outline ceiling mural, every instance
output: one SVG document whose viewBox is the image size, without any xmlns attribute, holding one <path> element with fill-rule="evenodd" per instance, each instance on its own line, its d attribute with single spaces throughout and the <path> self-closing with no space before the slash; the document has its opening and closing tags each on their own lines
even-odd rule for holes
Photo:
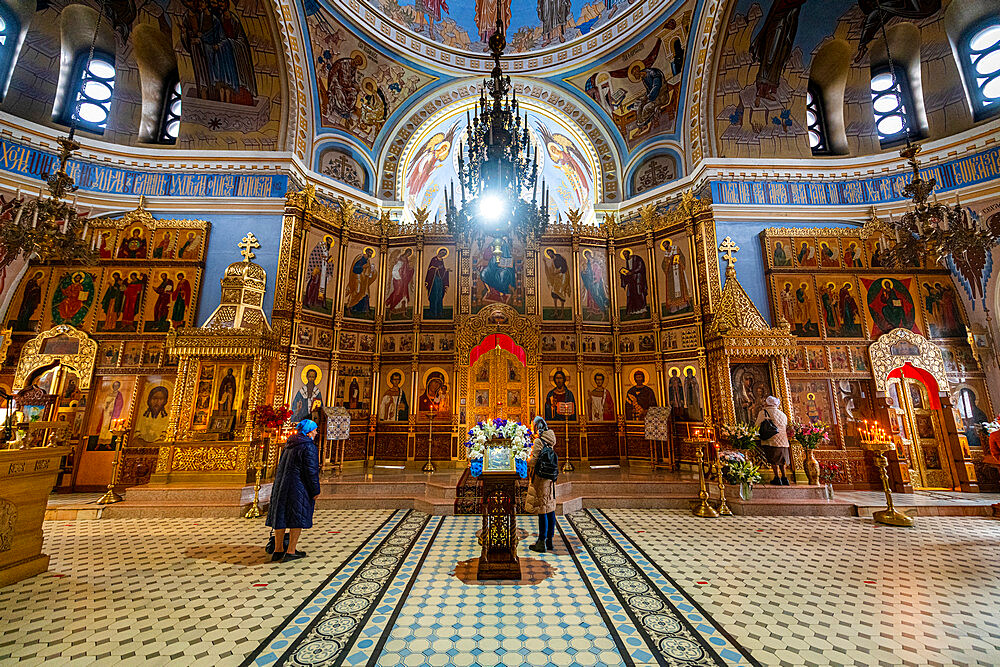
<svg viewBox="0 0 1000 667">
<path fill-rule="evenodd" d="M 450 0 L 374 0 L 378 9 L 392 22 L 448 47 L 475 52 L 489 51 L 486 47 L 488 38 L 495 29 L 498 4 L 501 18 L 507 27 L 508 53 L 522 53 L 550 46 L 556 46 L 590 34 L 619 15 L 633 3 L 629 0 L 600 0 L 589 2 L 582 0 Z"/>
<path fill-rule="evenodd" d="M 650 137 L 672 134 L 676 131 L 678 117 L 682 111 L 681 93 L 687 42 L 692 16 L 690 9 L 676 13 L 664 21 L 644 39 L 624 52 L 600 65 L 565 80 L 585 93 L 607 114 L 621 134 L 629 151 Z"/>
<path fill-rule="evenodd" d="M 339 129 L 354 136 L 370 149 L 374 147 L 375 140 L 388 118 L 415 93 L 436 78 L 396 62 L 371 47 L 357 32 L 344 26 L 324 10 L 312 5 L 313 12 L 306 17 L 311 47 L 311 54 L 316 79 L 318 114 L 321 127 Z"/>
<path fill-rule="evenodd" d="M 580 131 L 553 109 L 520 98 L 522 109 L 527 115 L 529 133 L 534 144 L 539 147 L 540 175 L 550 189 L 550 203 L 554 218 L 565 220 L 570 209 L 582 213 L 583 224 L 594 224 L 594 204 L 599 198 L 599 186 L 596 153 Z M 457 166 L 459 144 L 466 142 L 467 122 L 466 112 L 472 109 L 476 102 L 474 97 L 452 105 L 430 119 L 414 136 L 404 152 L 401 185 L 401 198 L 404 204 L 404 219 L 409 221 L 417 208 L 427 208 L 431 219 L 443 214 L 445 188 L 455 187 L 456 196 L 460 197 Z"/>
<path fill-rule="evenodd" d="M 811 156 L 805 125 L 805 97 L 812 62 L 826 45 L 839 40 L 851 54 L 843 66 L 848 69 L 844 114 L 848 140 L 856 152 L 867 153 L 879 151 L 870 105 L 870 45 L 880 37 L 881 22 L 875 2 L 848 0 L 737 0 L 725 30 L 715 87 L 715 126 L 721 154 L 732 157 L 782 156 Z M 881 4 L 890 27 L 904 20 L 919 26 L 924 63 L 948 58 L 951 52 L 943 26 L 940 0 L 883 0 Z M 928 116 L 946 113 L 945 108 L 961 101 L 961 84 L 956 73 L 941 72 L 923 83 Z"/>
</svg>

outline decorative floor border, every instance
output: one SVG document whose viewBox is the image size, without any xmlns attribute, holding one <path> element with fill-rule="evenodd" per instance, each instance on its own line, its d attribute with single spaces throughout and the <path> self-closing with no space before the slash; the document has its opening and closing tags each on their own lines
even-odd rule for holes
<svg viewBox="0 0 1000 667">
<path fill-rule="evenodd" d="M 580 571 L 593 587 L 595 602 L 613 622 L 612 626 L 627 655 L 636 664 L 680 665 L 730 667 L 760 667 L 758 663 L 689 598 L 686 594 L 600 511 L 582 510 L 559 518 L 559 523 L 568 544 L 579 541 L 583 548 L 573 551 Z"/>
<path fill-rule="evenodd" d="M 242 667 L 286 664 L 311 666 L 341 664 L 349 648 L 354 645 L 365 626 L 372 618 L 393 581 L 410 558 L 415 547 L 432 517 L 422 512 L 399 510 L 378 530 L 293 614 L 256 650 L 243 661 Z"/>
</svg>

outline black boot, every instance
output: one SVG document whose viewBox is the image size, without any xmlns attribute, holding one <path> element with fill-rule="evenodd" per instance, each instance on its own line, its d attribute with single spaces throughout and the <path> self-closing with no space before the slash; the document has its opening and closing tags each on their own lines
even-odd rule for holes
<svg viewBox="0 0 1000 667">
<path fill-rule="evenodd" d="M 534 543 L 528 546 L 529 550 L 540 553 L 545 553 L 546 549 L 546 545 L 544 541 L 540 538 Z"/>
<path fill-rule="evenodd" d="M 545 545 L 546 549 L 550 551 L 554 549 L 553 540 L 549 538 L 545 540 Z"/>
</svg>

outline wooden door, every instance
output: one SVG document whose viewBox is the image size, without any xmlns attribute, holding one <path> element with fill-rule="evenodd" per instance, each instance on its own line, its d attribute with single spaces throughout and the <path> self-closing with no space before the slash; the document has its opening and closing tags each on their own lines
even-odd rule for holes
<svg viewBox="0 0 1000 667">
<path fill-rule="evenodd" d="M 527 415 L 528 398 L 526 393 L 527 385 L 526 369 L 515 356 L 501 349 L 493 349 L 480 357 L 471 370 L 467 402 L 471 407 L 469 425 L 499 416 L 504 418 L 524 422 Z"/>
<path fill-rule="evenodd" d="M 905 428 L 906 436 L 903 440 L 908 449 L 908 464 L 914 487 L 929 489 L 955 489 L 955 479 L 943 426 L 940 409 L 931 408 L 930 395 L 926 385 L 921 380 L 913 378 L 892 379 L 889 384 L 891 398 L 894 404 L 892 409 Z"/>
</svg>

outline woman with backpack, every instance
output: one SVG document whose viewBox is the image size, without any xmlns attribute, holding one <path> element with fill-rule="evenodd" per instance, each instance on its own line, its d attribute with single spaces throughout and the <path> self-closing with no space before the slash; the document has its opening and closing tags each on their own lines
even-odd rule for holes
<svg viewBox="0 0 1000 667">
<path fill-rule="evenodd" d="M 540 553 L 553 549 L 553 540 L 555 525 L 555 481 L 558 475 L 558 458 L 555 452 L 556 436 L 542 416 L 535 416 L 532 426 L 536 436 L 528 460 L 528 467 L 530 478 L 525 503 L 525 512 L 538 514 L 539 532 L 537 542 L 528 546 L 530 550 Z"/>
<path fill-rule="evenodd" d="M 764 404 L 757 417 L 755 425 L 760 428 L 762 449 L 774 473 L 774 477 L 769 484 L 787 486 L 789 482 L 785 474 L 785 466 L 790 465 L 790 446 L 786 430 L 788 423 L 788 417 L 780 408 L 780 400 L 772 395 L 764 399 Z M 767 424 L 768 420 L 773 426 Z"/>
</svg>

